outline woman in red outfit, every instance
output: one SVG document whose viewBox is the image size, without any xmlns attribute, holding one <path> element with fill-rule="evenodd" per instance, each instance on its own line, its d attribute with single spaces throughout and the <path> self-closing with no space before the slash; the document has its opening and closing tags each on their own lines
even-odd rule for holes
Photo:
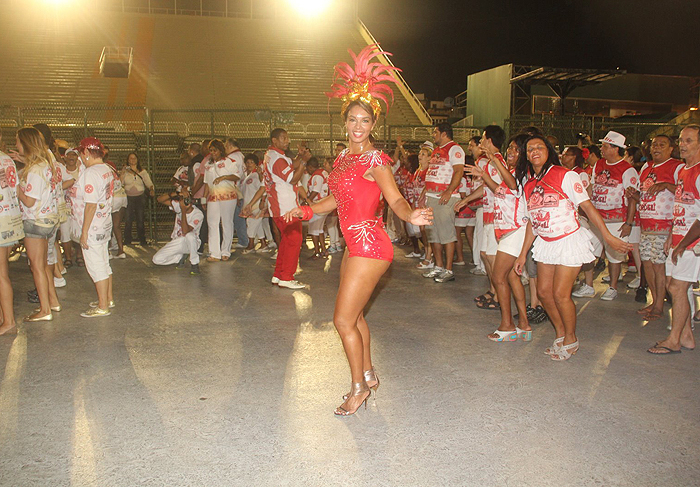
<svg viewBox="0 0 700 487">
<path fill-rule="evenodd" d="M 284 216 L 288 221 L 294 218 L 309 219 L 315 213 L 327 213 L 337 208 L 339 220 L 347 245 L 340 268 L 340 284 L 334 314 L 334 323 L 342 341 L 350 367 L 352 379 L 351 389 L 342 405 L 335 409 L 335 415 L 353 415 L 379 385 L 379 380 L 373 368 L 370 351 L 370 333 L 363 311 L 381 277 L 387 270 L 393 258 L 393 248 L 382 221 L 380 206 L 382 195 L 398 218 L 416 225 L 430 225 L 432 220 L 432 210 L 423 208 L 414 210 L 401 195 L 396 185 L 391 168 L 393 161 L 383 152 L 374 148 L 370 136 L 378 118 L 380 107 L 377 98 L 385 100 L 381 93 L 387 93 L 388 87 L 377 82 L 393 78 L 380 74 L 392 69 L 384 66 L 369 67 L 369 60 L 380 53 L 376 46 L 367 46 L 355 59 L 355 71 L 345 64 L 347 76 L 340 76 L 345 85 L 335 84 L 333 98 L 340 87 L 344 103 L 342 111 L 350 145 L 337 158 L 328 180 L 331 195 L 310 206 L 295 208 Z M 336 72 L 341 73 L 337 65 Z"/>
</svg>

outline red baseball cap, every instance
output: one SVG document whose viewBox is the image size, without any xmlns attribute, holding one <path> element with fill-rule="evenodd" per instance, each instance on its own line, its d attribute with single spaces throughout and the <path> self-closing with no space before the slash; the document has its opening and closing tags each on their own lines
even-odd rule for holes
<svg viewBox="0 0 700 487">
<path fill-rule="evenodd" d="M 100 140 L 94 137 L 88 137 L 81 140 L 77 148 L 81 152 L 85 151 L 86 149 L 104 151 L 104 147 Z"/>
</svg>

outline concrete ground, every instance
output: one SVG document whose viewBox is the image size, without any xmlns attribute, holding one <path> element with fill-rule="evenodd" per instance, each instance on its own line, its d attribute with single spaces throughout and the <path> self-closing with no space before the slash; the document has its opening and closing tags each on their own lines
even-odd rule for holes
<svg viewBox="0 0 700 487">
<path fill-rule="evenodd" d="M 0 486 L 185 486 L 311 486 L 344 485 L 437 486 L 700 485 L 700 405 L 698 387 L 700 350 L 655 357 L 644 350 L 666 334 L 667 319 L 645 324 L 634 311 L 640 306 L 626 287 L 616 302 L 578 299 L 580 352 L 567 363 L 554 363 L 541 352 L 554 340 L 550 323 L 536 324 L 532 343 L 493 343 L 485 337 L 498 326 L 498 312 L 477 309 L 472 299 L 485 290 L 486 278 L 469 275 L 467 267 L 456 268 L 457 281 L 438 284 L 421 277 L 413 261 L 402 256 L 410 249 L 396 247 L 395 259 L 366 315 L 373 334 L 373 355 L 381 383 L 376 400 L 350 418 L 332 415 L 349 386 L 349 372 L 338 335 L 331 323 L 340 257 L 315 262 L 302 254 L 300 279 L 310 285 L 305 291 L 292 291 L 271 286 L 272 262 L 267 254 L 234 255 L 229 263 L 203 264 L 200 277 L 174 268 L 157 268 L 149 262 L 153 251 L 131 246 L 127 259 L 114 261 L 116 310 L 107 318 L 85 319 L 78 316 L 95 297 L 93 286 L 83 268 L 70 268 L 67 287 L 58 290 L 64 309 L 50 322 L 20 325 L 18 333 L 0 337 Z M 24 259 L 10 265 L 18 319 L 32 311 L 24 292 L 34 286 Z"/>
</svg>

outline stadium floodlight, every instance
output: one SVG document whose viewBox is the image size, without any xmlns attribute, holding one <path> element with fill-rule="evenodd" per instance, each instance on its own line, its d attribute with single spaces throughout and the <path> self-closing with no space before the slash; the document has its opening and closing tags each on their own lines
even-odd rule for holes
<svg viewBox="0 0 700 487">
<path fill-rule="evenodd" d="M 47 3 L 56 6 L 61 6 L 66 5 L 72 1 L 73 0 L 43 0 Z"/>
<path fill-rule="evenodd" d="M 303 16 L 310 17 L 318 16 L 327 10 L 332 0 L 289 0 L 289 2 L 296 11 Z"/>
</svg>

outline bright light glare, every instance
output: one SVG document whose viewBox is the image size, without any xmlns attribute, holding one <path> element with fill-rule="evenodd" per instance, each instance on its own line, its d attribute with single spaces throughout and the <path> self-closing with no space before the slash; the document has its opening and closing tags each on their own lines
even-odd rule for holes
<svg viewBox="0 0 700 487">
<path fill-rule="evenodd" d="M 332 0 L 289 0 L 289 2 L 294 9 L 300 14 L 307 17 L 318 16 L 327 10 Z"/>
<path fill-rule="evenodd" d="M 57 6 L 61 6 L 66 5 L 72 1 L 70 0 L 43 0 L 47 3 Z"/>
</svg>

